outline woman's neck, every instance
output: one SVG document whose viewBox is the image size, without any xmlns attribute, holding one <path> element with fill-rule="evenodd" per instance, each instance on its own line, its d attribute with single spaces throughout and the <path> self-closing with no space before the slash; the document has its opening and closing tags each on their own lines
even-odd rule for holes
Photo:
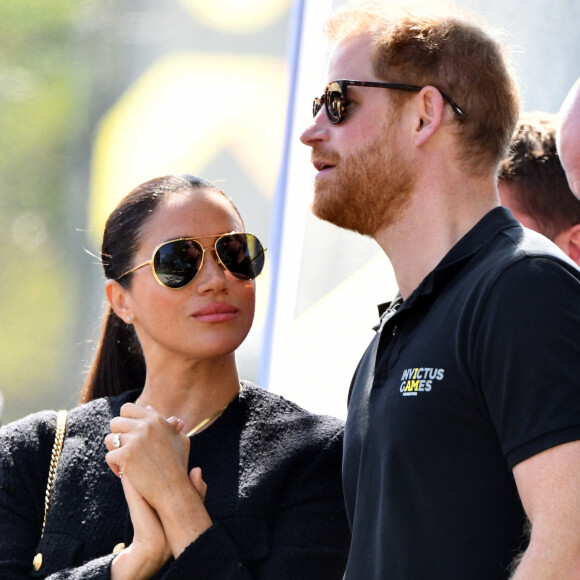
<svg viewBox="0 0 580 580">
<path fill-rule="evenodd" d="M 167 418 L 174 416 L 184 421 L 184 433 L 188 432 L 210 416 L 229 404 L 239 392 L 240 385 L 234 356 L 223 359 L 193 364 L 189 363 L 179 368 L 164 366 L 163 371 L 149 368 L 143 390 L 136 402 L 141 406 L 151 406 Z M 209 426 L 210 421 L 204 426 Z"/>
</svg>

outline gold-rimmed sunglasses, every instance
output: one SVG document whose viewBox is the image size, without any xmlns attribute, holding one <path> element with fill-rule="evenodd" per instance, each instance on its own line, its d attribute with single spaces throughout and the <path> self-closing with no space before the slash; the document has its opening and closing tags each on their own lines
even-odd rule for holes
<svg viewBox="0 0 580 580">
<path fill-rule="evenodd" d="M 180 238 L 162 243 L 154 249 L 151 259 L 127 271 L 117 278 L 117 281 L 141 268 L 151 265 L 154 276 L 158 283 L 169 288 L 178 289 L 187 286 L 195 277 L 202 267 L 205 251 L 211 250 L 215 251 L 218 263 L 235 277 L 241 280 L 251 280 L 255 278 L 262 272 L 265 260 L 265 249 L 255 235 L 243 232 L 231 232 L 218 235 L 214 245 L 206 248 L 198 241 L 216 236 L 204 236 L 193 238 Z"/>
</svg>

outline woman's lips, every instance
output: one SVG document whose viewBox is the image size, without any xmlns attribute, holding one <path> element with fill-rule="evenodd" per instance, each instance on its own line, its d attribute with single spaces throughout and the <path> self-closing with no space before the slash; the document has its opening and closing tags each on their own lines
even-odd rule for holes
<svg viewBox="0 0 580 580">
<path fill-rule="evenodd" d="M 223 303 L 213 303 L 193 313 L 193 317 L 198 321 L 205 322 L 222 322 L 232 320 L 238 314 L 238 308 L 232 305 Z"/>
</svg>

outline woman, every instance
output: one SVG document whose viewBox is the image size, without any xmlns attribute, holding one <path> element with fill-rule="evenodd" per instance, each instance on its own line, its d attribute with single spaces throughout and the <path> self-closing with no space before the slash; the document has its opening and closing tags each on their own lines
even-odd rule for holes
<svg viewBox="0 0 580 580">
<path fill-rule="evenodd" d="M 54 412 L 41 412 L 0 429 L 0 578 L 111 578 L 115 580 L 194 578 L 327 579 L 343 577 L 349 538 L 340 482 L 342 423 L 334 418 L 312 415 L 290 402 L 239 379 L 234 354 L 250 330 L 254 314 L 255 278 L 261 271 L 265 252 L 256 237 L 245 233 L 240 215 L 225 194 L 199 178 L 186 175 L 157 178 L 134 189 L 111 214 L 105 228 L 102 251 L 109 307 L 95 361 L 83 391 L 80 406 L 70 411 L 64 443 L 53 486 L 43 535 L 44 498 L 56 425 Z"/>
</svg>

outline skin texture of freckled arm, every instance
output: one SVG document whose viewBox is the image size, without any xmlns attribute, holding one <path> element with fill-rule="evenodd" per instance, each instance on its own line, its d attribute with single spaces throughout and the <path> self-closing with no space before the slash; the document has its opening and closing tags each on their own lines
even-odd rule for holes
<svg viewBox="0 0 580 580">
<path fill-rule="evenodd" d="M 515 466 L 513 471 L 524 508 L 531 522 L 531 533 L 530 544 L 523 555 L 513 576 L 513 580 L 541 580 L 562 578 L 575 579 L 580 578 L 580 498 L 578 492 L 580 488 L 580 441 L 574 441 L 547 450 L 532 457 Z"/>
</svg>

